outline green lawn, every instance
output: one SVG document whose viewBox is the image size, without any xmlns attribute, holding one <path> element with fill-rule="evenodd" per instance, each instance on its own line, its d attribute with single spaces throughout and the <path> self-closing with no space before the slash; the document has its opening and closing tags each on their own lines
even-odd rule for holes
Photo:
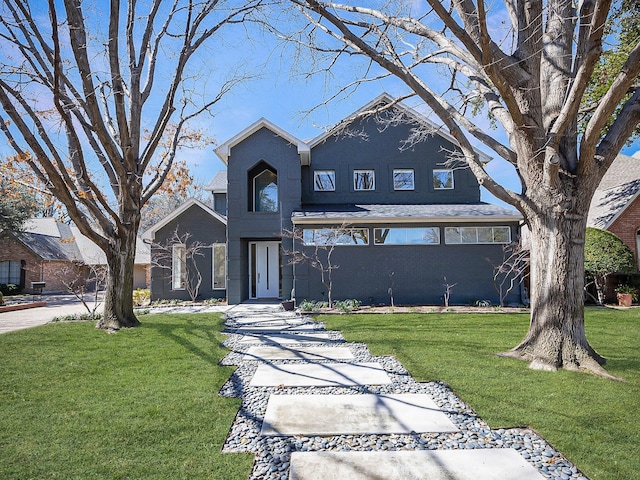
<svg viewBox="0 0 640 480">
<path fill-rule="evenodd" d="M 0 335 L 0 479 L 13 479 L 243 479 L 249 478 L 253 455 L 221 454 L 221 447 L 240 405 L 240 399 L 229 399 L 218 396 L 219 389 L 232 373 L 233 368 L 217 366 L 226 351 L 222 346 L 221 321 L 217 315 L 144 315 L 141 328 L 123 330 L 113 336 L 95 329 L 92 323 L 61 323 Z"/>
<path fill-rule="evenodd" d="M 341 330 L 347 340 L 367 343 L 374 355 L 394 355 L 418 381 L 440 380 L 445 382 L 493 428 L 520 426 L 532 427 L 580 468 L 593 480 L 628 480 L 640 477 L 640 310 L 587 309 L 586 318 L 587 337 L 594 348 L 608 359 L 606 366 L 610 372 L 626 379 L 625 384 L 579 373 L 563 371 L 554 373 L 529 370 L 526 363 L 498 357 L 492 354 L 513 348 L 524 336 L 528 327 L 528 316 L 511 314 L 451 314 L 339 315 L 318 317 L 331 330 Z"/>
</svg>

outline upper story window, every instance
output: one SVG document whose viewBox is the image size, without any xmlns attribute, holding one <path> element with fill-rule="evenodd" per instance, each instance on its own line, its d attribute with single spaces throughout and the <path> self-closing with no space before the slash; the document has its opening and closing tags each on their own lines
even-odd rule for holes
<svg viewBox="0 0 640 480">
<path fill-rule="evenodd" d="M 405 190 L 415 190 L 414 169 L 393 169 L 393 178 L 394 190 L 398 191 Z"/>
<path fill-rule="evenodd" d="M 445 228 L 445 244 L 505 244 L 511 242 L 511 232 L 509 226 L 496 226 L 494 227 L 449 227 Z"/>
<path fill-rule="evenodd" d="M 443 190 L 454 189 L 454 178 L 452 169 L 433 169 L 433 184 L 435 190 Z"/>
<path fill-rule="evenodd" d="M 279 208 L 278 191 L 278 179 L 276 171 L 266 163 L 262 162 L 249 172 L 250 188 L 251 194 L 249 210 L 255 212 L 277 212 Z"/>
<path fill-rule="evenodd" d="M 314 173 L 314 191 L 335 191 L 335 170 L 315 170 Z"/>
<path fill-rule="evenodd" d="M 375 190 L 375 174 L 374 170 L 354 170 L 354 176 L 353 174 L 354 184 L 354 190 L 359 191 L 370 191 Z"/>
</svg>

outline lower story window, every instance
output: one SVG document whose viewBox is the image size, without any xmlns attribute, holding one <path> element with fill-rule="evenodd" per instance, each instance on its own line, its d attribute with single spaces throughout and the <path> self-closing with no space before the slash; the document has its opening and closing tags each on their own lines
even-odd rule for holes
<svg viewBox="0 0 640 480">
<path fill-rule="evenodd" d="M 0 284 L 11 284 L 18 285 L 20 284 L 21 262 L 19 261 L 2 261 L 0 264 Z"/>
<path fill-rule="evenodd" d="M 332 229 L 329 228 L 325 229 L 303 229 L 303 240 L 305 245 L 313 245 L 317 246 L 328 245 L 368 245 L 369 241 L 369 230 L 365 228 Z"/>
<path fill-rule="evenodd" d="M 212 248 L 213 249 L 213 253 L 212 257 L 213 261 L 212 269 L 213 289 L 226 289 L 226 244 L 214 244 Z"/>
<path fill-rule="evenodd" d="M 430 245 L 435 245 L 440 244 L 440 229 L 437 227 L 412 227 L 408 228 L 378 228 L 374 229 L 374 243 L 377 245 L 417 245 L 421 244 Z"/>
<path fill-rule="evenodd" d="M 186 285 L 187 266 L 186 261 L 186 246 L 183 244 L 174 244 L 172 248 L 172 288 L 175 290 L 185 289 Z"/>
<path fill-rule="evenodd" d="M 504 226 L 496 226 L 492 227 L 449 227 L 445 228 L 445 244 L 505 244 L 511 242 L 511 234 L 510 227 Z"/>
</svg>

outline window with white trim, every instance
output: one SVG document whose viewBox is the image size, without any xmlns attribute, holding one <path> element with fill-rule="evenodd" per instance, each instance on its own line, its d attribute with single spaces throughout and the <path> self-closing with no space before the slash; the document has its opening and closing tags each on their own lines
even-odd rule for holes
<svg viewBox="0 0 640 480">
<path fill-rule="evenodd" d="M 369 241 L 369 230 L 365 228 L 333 229 L 328 228 L 324 229 L 303 229 L 303 243 L 308 246 L 345 245 L 368 245 Z"/>
<path fill-rule="evenodd" d="M 398 191 L 409 190 L 415 190 L 414 169 L 393 169 L 393 180 L 394 190 Z"/>
<path fill-rule="evenodd" d="M 417 227 L 395 228 L 374 228 L 374 244 L 379 245 L 435 245 L 440 244 L 440 231 L 439 227 Z"/>
<path fill-rule="evenodd" d="M 492 227 L 445 227 L 445 244 L 506 244 L 511 242 L 511 229 L 507 226 L 496 226 Z"/>
<path fill-rule="evenodd" d="M 443 190 L 454 189 L 454 179 L 453 170 L 449 169 L 433 169 L 433 184 L 435 190 Z"/>
<path fill-rule="evenodd" d="M 174 244 L 172 247 L 172 290 L 182 290 L 186 288 L 186 246 L 183 244 Z"/>
<path fill-rule="evenodd" d="M 314 191 L 335 191 L 335 170 L 314 170 Z"/>
<path fill-rule="evenodd" d="M 354 170 L 353 174 L 354 188 L 355 191 L 370 191 L 375 190 L 375 174 L 374 170 Z"/>
<path fill-rule="evenodd" d="M 226 289 L 226 244 L 222 243 L 223 244 L 214 244 L 212 247 L 212 289 Z"/>
</svg>

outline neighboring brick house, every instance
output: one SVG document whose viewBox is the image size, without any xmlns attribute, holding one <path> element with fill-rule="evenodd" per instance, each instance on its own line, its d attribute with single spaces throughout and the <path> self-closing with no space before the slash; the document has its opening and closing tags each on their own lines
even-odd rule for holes
<svg viewBox="0 0 640 480">
<path fill-rule="evenodd" d="M 79 275 L 86 278 L 92 265 L 106 265 L 105 255 L 95 244 L 79 232 L 76 226 L 60 222 L 53 218 L 36 218 L 28 221 L 22 232 L 0 232 L 0 283 L 10 283 L 18 285 L 24 293 L 33 293 L 32 282 L 45 282 L 44 292 L 63 292 L 67 290 L 65 283 Z M 134 288 L 145 288 L 148 284 L 150 255 L 147 247 L 140 240 L 136 247 L 136 262 L 134 274 Z"/>
<path fill-rule="evenodd" d="M 588 219 L 588 226 L 608 230 L 615 234 L 634 252 L 637 270 L 640 270 L 640 150 L 632 156 L 618 155 L 602 180 L 592 199 Z"/>
</svg>

